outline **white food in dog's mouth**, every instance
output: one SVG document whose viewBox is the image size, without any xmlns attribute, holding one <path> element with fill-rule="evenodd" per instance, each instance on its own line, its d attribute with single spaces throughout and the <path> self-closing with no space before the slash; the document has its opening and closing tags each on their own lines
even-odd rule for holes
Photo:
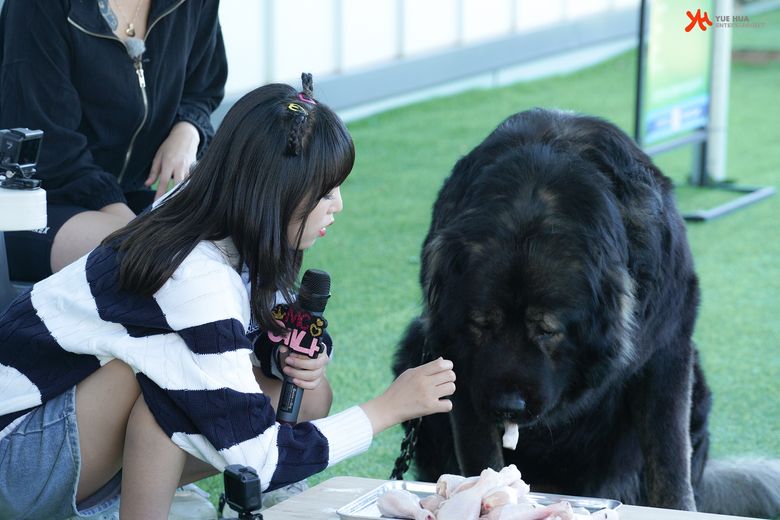
<svg viewBox="0 0 780 520">
<path fill-rule="evenodd" d="M 517 446 L 519 438 L 519 429 L 518 424 L 508 421 L 504 421 L 504 432 L 502 442 L 504 448 L 508 449 L 515 450 Z"/>
</svg>

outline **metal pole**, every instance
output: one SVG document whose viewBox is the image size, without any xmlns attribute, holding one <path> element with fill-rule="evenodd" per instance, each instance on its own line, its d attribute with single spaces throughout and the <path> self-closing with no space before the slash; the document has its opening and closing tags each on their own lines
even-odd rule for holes
<svg viewBox="0 0 780 520">
<path fill-rule="evenodd" d="M 333 51 L 335 67 L 335 71 L 338 75 L 344 72 L 344 60 L 343 43 L 344 23 L 343 4 L 342 0 L 334 0 L 334 34 Z"/>
<path fill-rule="evenodd" d="M 639 21 L 637 63 L 636 86 L 634 139 L 641 148 L 642 144 L 642 131 L 643 117 L 642 117 L 644 81 L 644 69 L 646 65 L 646 20 L 648 7 L 647 0 L 641 0 L 639 7 Z"/>
<path fill-rule="evenodd" d="M 405 54 L 405 37 L 406 39 L 405 30 L 406 30 L 405 23 L 405 18 L 406 14 L 405 7 L 405 0 L 396 0 L 396 58 L 399 60 L 403 58 Z"/>
<path fill-rule="evenodd" d="M 265 58 L 264 83 L 270 83 L 274 81 L 275 77 L 275 43 L 274 45 L 275 35 L 274 28 L 275 24 L 274 20 L 275 10 L 273 5 L 276 0 L 265 0 L 264 5 L 264 19 L 263 27 L 265 47 Z"/>
<path fill-rule="evenodd" d="M 732 33 L 731 28 L 721 28 L 716 30 L 713 26 L 713 55 L 711 77 L 711 89 L 710 108 L 706 154 L 706 171 L 710 181 L 717 183 L 723 182 L 726 178 L 728 123 Z M 734 0 L 715 0 L 715 12 L 719 15 L 734 16 Z"/>
</svg>

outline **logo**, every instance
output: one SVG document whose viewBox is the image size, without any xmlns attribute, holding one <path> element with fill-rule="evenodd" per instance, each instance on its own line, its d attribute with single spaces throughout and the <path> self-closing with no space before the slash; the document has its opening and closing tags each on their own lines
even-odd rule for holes
<svg viewBox="0 0 780 520">
<path fill-rule="evenodd" d="M 690 10 L 686 11 L 689 22 L 685 28 L 686 33 L 693 31 L 697 26 L 703 33 L 709 28 L 717 29 L 728 28 L 736 29 L 749 28 L 761 28 L 765 26 L 765 22 L 751 22 L 749 16 L 743 15 L 714 15 L 715 23 L 711 20 L 707 11 L 702 12 L 701 7 L 693 14 Z"/>
<path fill-rule="evenodd" d="M 707 12 L 705 11 L 703 17 L 701 13 L 701 9 L 697 9 L 695 16 L 689 11 L 685 12 L 690 20 L 690 22 L 685 28 L 685 32 L 690 32 L 694 27 L 697 24 L 702 31 L 706 31 L 708 26 L 712 26 L 713 24 L 709 17 Z M 704 26 L 706 22 L 707 26 Z"/>
</svg>

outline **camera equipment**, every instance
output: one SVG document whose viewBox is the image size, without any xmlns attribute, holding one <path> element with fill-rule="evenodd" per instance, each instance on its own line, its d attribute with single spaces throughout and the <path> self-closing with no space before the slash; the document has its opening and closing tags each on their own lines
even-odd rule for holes
<svg viewBox="0 0 780 520">
<path fill-rule="evenodd" d="M 223 470 L 225 494 L 220 497 L 220 516 L 224 508 L 225 503 L 239 514 L 238 520 L 263 520 L 262 513 L 251 513 L 262 507 L 261 483 L 257 472 L 251 467 L 239 465 L 229 465 Z"/>
<path fill-rule="evenodd" d="M 37 189 L 40 185 L 40 180 L 30 178 L 35 174 L 43 135 L 43 131 L 24 128 L 0 129 L 0 174 L 5 175 L 0 180 L 0 187 L 21 190 L 30 190 Z"/>
</svg>

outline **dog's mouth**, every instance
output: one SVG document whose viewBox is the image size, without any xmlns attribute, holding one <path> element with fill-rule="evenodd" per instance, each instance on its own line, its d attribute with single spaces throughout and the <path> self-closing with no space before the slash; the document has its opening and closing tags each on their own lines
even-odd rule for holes
<svg viewBox="0 0 780 520">
<path fill-rule="evenodd" d="M 517 446 L 519 439 L 519 427 L 516 422 L 512 422 L 507 420 L 508 421 L 504 421 L 503 427 L 504 429 L 502 439 L 502 446 L 506 449 L 515 450 Z"/>
<path fill-rule="evenodd" d="M 528 413 L 526 400 L 520 392 L 505 392 L 493 396 L 490 400 L 490 407 L 492 415 L 502 436 L 502 444 L 505 449 L 515 450 L 519 439 L 519 425 L 528 421 Z"/>
</svg>

